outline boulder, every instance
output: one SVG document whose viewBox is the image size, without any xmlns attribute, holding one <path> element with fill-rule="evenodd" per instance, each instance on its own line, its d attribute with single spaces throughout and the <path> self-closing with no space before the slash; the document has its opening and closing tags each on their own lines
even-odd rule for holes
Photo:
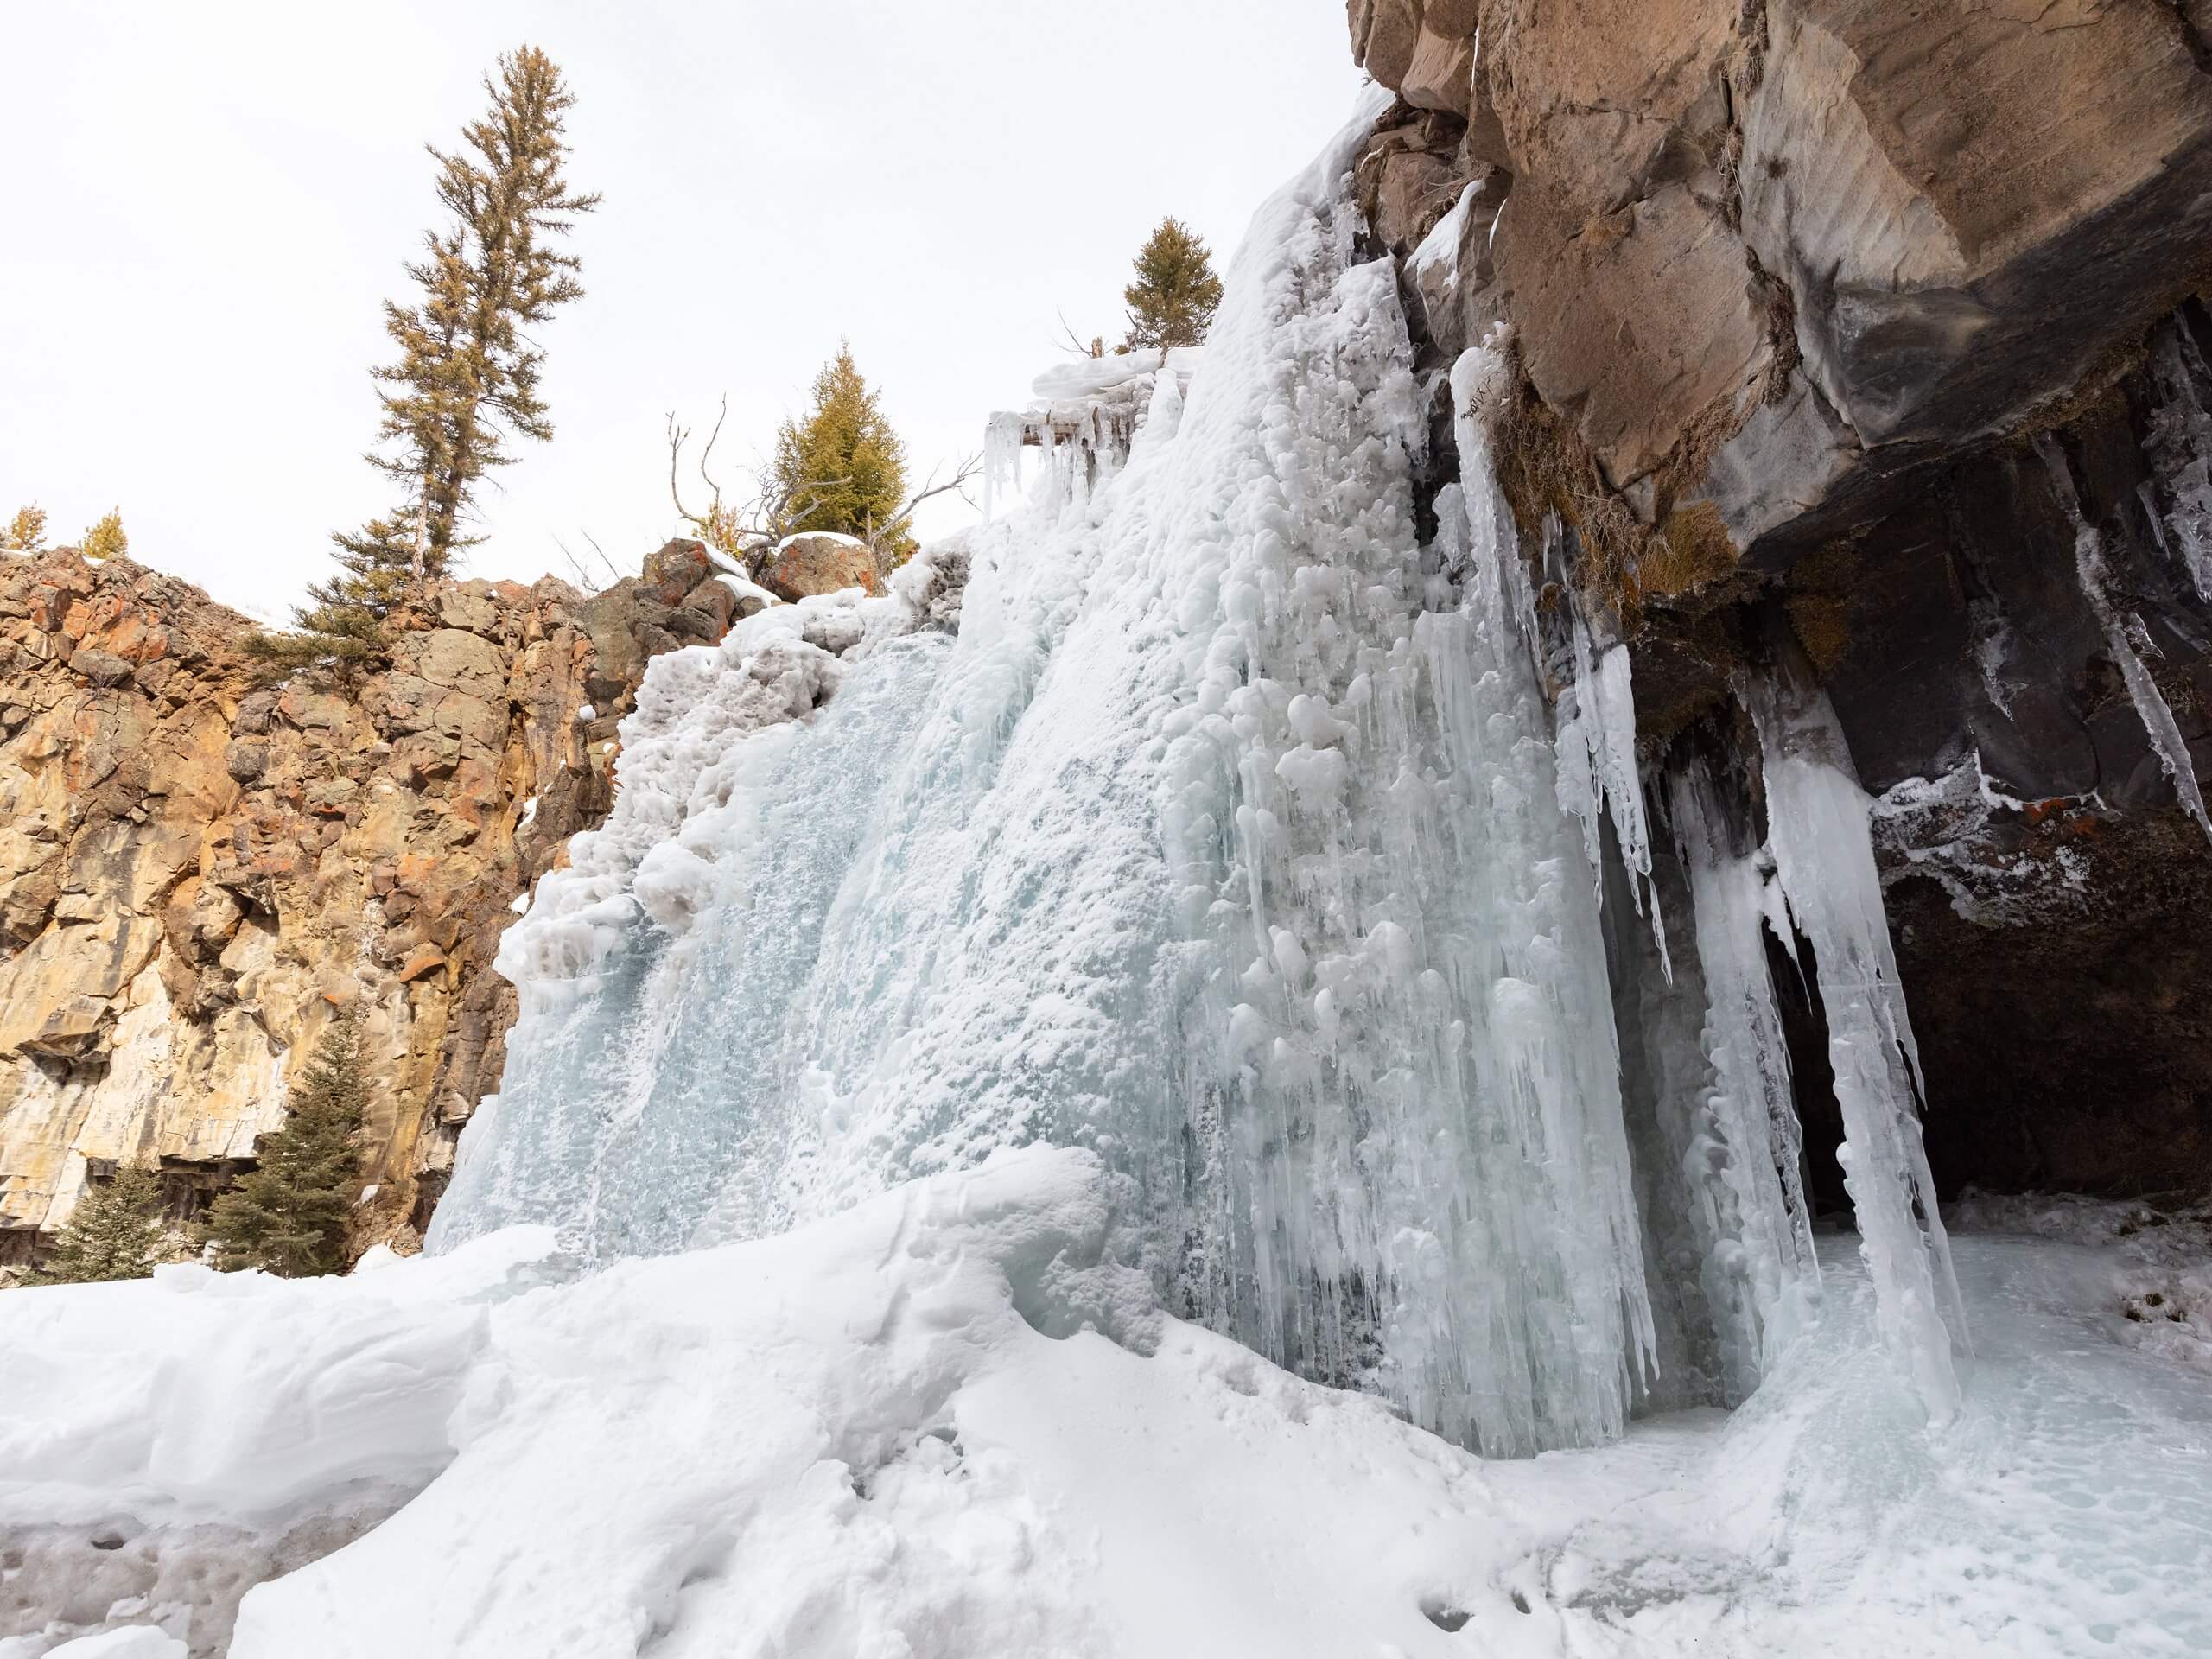
<svg viewBox="0 0 2212 1659">
<path fill-rule="evenodd" d="M 885 592 L 873 552 L 863 543 L 848 536 L 811 534 L 791 537 L 777 547 L 758 576 L 759 585 L 786 602 L 859 587 L 873 595 Z"/>
</svg>

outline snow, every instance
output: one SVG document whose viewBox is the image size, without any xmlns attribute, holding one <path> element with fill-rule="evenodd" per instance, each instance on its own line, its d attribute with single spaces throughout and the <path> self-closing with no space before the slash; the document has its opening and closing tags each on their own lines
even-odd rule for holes
<svg viewBox="0 0 2212 1659">
<path fill-rule="evenodd" d="M 836 544 L 864 549 L 868 544 L 863 539 L 842 532 L 808 531 L 787 536 L 776 544 L 775 550 L 779 554 L 800 541 L 826 541 Z"/>
<path fill-rule="evenodd" d="M 1982 1341 L 1974 1389 L 1939 1437 L 1873 1338 L 1877 1298 L 1847 1240 L 1827 1241 L 1825 1309 L 1741 1410 L 1671 1413 L 1636 1424 L 1613 1445 L 1489 1463 L 1405 1424 L 1380 1401 L 1293 1377 L 1225 1338 L 1167 1315 L 1129 1262 L 1143 1219 L 1134 1185 L 1084 1151 L 1034 1147 L 901 1188 L 784 1236 L 579 1274 L 539 1229 L 338 1281 L 288 1283 L 257 1276 L 19 1292 L 0 1301 L 0 1520 L 128 1509 L 157 1531 L 195 1520 L 274 1526 L 308 1504 L 353 1502 L 333 1465 L 302 1484 L 283 1426 L 331 1409 L 361 1466 L 406 1471 L 402 1506 L 354 1541 L 245 1594 L 231 1659 L 760 1655 L 898 1654 L 908 1659 L 1249 1654 L 1287 1659 L 1489 1653 L 1519 1659 L 1879 1652 L 1894 1659 L 2188 1653 L 2212 1641 L 2201 1567 L 2212 1540 L 2212 1396 L 2201 1373 L 2139 1347 L 2110 1282 L 2128 1259 L 2117 1245 L 1967 1231 L 1957 1255 Z M 111 1391 L 151 1338 L 171 1382 L 208 1380 L 173 1407 L 150 1393 L 156 1440 L 188 1439 L 196 1480 L 184 1491 L 117 1418 Z M 189 1595 L 85 1620 L 199 1638 Z M 276 1517 L 243 1496 L 282 1491 L 291 1507 Z M 16 1572 L 9 1591 L 68 1599 Z M 30 1634 L 7 1659 L 52 1651 Z"/>
<path fill-rule="evenodd" d="M 741 571 L 724 571 L 715 578 L 741 599 L 755 599 L 764 607 L 777 605 L 784 602 L 779 597 L 752 580 Z"/>
<path fill-rule="evenodd" d="M 152 1626 L 127 1626 L 101 1635 L 76 1638 L 48 1650 L 48 1659 L 188 1659 L 188 1644 Z"/>
<path fill-rule="evenodd" d="M 1031 387 L 1033 396 L 1049 401 L 1092 397 L 1143 377 L 1156 375 L 1165 365 L 1185 381 L 1196 372 L 1205 356 L 1205 347 L 1176 347 L 1163 353 L 1159 348 L 1141 348 L 1057 365 L 1038 376 Z"/>
</svg>

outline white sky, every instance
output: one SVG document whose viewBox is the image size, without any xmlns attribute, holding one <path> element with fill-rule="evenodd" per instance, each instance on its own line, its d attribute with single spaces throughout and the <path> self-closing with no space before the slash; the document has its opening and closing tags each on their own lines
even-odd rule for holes
<svg viewBox="0 0 2212 1659">
<path fill-rule="evenodd" d="M 718 460 L 754 461 L 843 334 L 884 397 L 918 474 L 979 448 L 987 413 L 1026 402 L 1030 378 L 1055 360 L 1059 309 L 1082 334 L 1118 334 L 1129 259 L 1161 214 L 1184 217 L 1227 263 L 1253 209 L 1348 119 L 1357 88 L 1338 0 L 408 0 L 366 5 L 111 0 L 98 5 L 0 2 L 0 515 L 35 499 L 62 540 L 119 504 L 136 559 L 200 583 L 228 603 L 280 614 L 326 566 L 328 532 L 385 507 L 387 486 L 361 460 L 377 417 L 368 367 L 388 353 L 378 311 L 435 215 L 425 141 L 448 146 L 485 102 L 478 80 L 499 51 L 527 40 L 550 51 L 577 91 L 571 179 L 607 199 L 575 238 L 588 294 L 544 332 L 556 439 L 505 471 L 484 502 L 491 540 L 469 556 L 473 573 L 523 579 L 566 569 L 555 535 L 582 554 L 588 529 L 626 570 L 677 527 L 666 495 L 664 411 L 705 427 L 726 390 L 731 410 Z M 923 526 L 938 532 L 973 515 L 949 499 Z"/>
</svg>

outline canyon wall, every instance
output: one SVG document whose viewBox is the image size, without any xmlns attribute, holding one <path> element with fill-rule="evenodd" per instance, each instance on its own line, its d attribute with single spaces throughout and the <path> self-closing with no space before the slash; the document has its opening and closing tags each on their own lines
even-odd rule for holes
<svg viewBox="0 0 2212 1659">
<path fill-rule="evenodd" d="M 1780 651 L 1803 654 L 1825 682 L 1869 792 L 1893 932 L 1926 1063 L 1929 1145 L 1941 1182 L 2146 1192 L 2212 1185 L 2212 866 L 2196 778 L 2212 771 L 2212 6 L 2151 0 L 1895 6 L 1871 0 L 1351 0 L 1353 55 L 1399 99 L 1363 152 L 1358 177 L 1376 249 L 1395 257 L 1425 369 L 1510 324 L 1522 382 L 1503 421 L 1507 483 L 1532 560 L 1550 558 L 1632 650 L 1643 758 L 1655 769 L 1694 747 L 1728 762 L 1748 747 L 1731 686 L 1739 669 Z M 1808 1085 L 1825 1076 L 1823 1043 L 1808 1025 L 1797 1047 Z M 1449 422 L 1438 419 L 1434 475 L 1452 475 Z"/>
<path fill-rule="evenodd" d="M 121 558 L 93 565 L 70 551 L 0 557 L 0 1267 L 22 1265 L 86 1186 L 124 1161 L 159 1166 L 175 1219 L 187 1219 L 253 1158 L 256 1138 L 282 1123 L 285 1085 L 338 1007 L 361 1012 L 372 1097 L 359 1244 L 384 1238 L 410 1248 L 449 1169 L 458 1128 L 498 1078 L 514 995 L 489 969 L 499 933 L 534 882 L 611 805 L 616 732 L 651 656 L 719 638 L 749 599 L 715 576 L 700 544 L 677 541 L 647 560 L 644 574 L 590 597 L 562 581 L 435 582 L 420 605 L 392 619 L 390 663 L 350 681 L 315 673 L 264 686 L 242 646 L 256 625 L 182 582 Z"/>
</svg>

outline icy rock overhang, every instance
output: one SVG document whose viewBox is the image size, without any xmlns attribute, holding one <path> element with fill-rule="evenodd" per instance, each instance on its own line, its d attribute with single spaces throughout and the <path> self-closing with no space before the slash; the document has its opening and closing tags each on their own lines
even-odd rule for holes
<svg viewBox="0 0 2212 1659">
<path fill-rule="evenodd" d="M 995 412 L 986 425 L 986 517 L 1020 497 L 1023 487 L 1023 450 L 1033 448 L 1046 451 L 1046 470 L 1064 493 L 1078 484 L 1087 493 L 1127 461 L 1163 386 L 1174 412 L 1163 412 L 1162 422 L 1171 428 L 1205 354 L 1203 347 L 1142 348 L 1053 365 L 1032 383 L 1036 401 L 1027 410 Z"/>
</svg>

